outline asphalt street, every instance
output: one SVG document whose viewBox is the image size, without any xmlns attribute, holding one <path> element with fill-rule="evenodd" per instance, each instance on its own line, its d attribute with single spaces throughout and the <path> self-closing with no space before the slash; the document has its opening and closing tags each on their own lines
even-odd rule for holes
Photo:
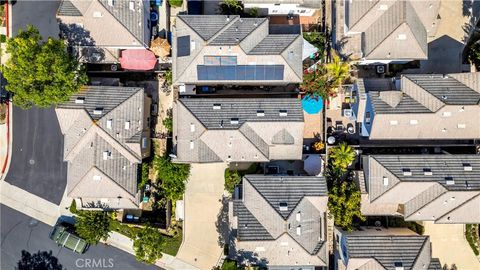
<svg viewBox="0 0 480 270">
<path fill-rule="evenodd" d="M 41 251 L 52 252 L 52 256 L 56 257 L 64 269 L 112 269 L 125 270 L 162 269 L 158 267 L 144 264 L 137 261 L 133 255 L 124 252 L 116 248 L 102 244 L 92 246 L 83 254 L 78 254 L 68 249 L 62 248 L 52 241 L 49 237 L 52 227 L 29 217 L 4 205 L 0 205 L 1 217 L 1 265 L 0 269 L 14 269 L 21 257 L 22 250 L 26 250 L 32 254 Z"/>
<path fill-rule="evenodd" d="M 23 110 L 14 106 L 13 111 L 12 155 L 9 169 L 5 180 L 9 183 L 58 205 L 62 198 L 65 190 L 67 179 L 67 163 L 63 161 L 63 144 L 64 140 L 60 130 L 60 127 L 53 108 L 45 109 L 41 109 L 34 107 L 28 110 Z"/>
<path fill-rule="evenodd" d="M 12 11 L 12 30 L 14 34 L 17 34 L 19 29 L 25 29 L 26 25 L 30 24 L 35 26 L 39 31 L 43 38 L 46 39 L 49 37 L 58 38 L 59 32 L 59 27 L 56 18 L 56 13 L 59 6 L 60 0 L 18 0 L 13 4 Z"/>
</svg>

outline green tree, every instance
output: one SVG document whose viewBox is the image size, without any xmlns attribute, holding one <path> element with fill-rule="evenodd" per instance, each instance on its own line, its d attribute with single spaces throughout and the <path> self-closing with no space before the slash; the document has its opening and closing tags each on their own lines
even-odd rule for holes
<svg viewBox="0 0 480 270">
<path fill-rule="evenodd" d="M 471 63 L 473 63 L 477 69 L 480 69 L 480 32 L 479 35 L 479 39 L 471 44 L 468 48 L 468 59 L 469 59 Z"/>
<path fill-rule="evenodd" d="M 229 193 L 233 193 L 234 189 L 236 185 L 240 184 L 241 181 L 241 177 L 237 171 L 232 171 L 228 169 L 226 169 L 225 172 L 225 185 L 224 183 L 225 188 Z"/>
<path fill-rule="evenodd" d="M 183 3 L 183 0 L 168 0 L 168 1 L 170 5 L 170 6 L 175 7 L 181 7 Z"/>
<path fill-rule="evenodd" d="M 366 220 L 361 214 L 360 208 L 361 196 L 360 192 L 356 186 L 353 182 L 343 182 L 334 184 L 332 188 L 329 191 L 328 208 L 332 216 L 333 214 L 335 225 L 340 227 L 345 230 L 350 231 L 353 229 L 353 222 L 355 218 L 362 220 Z"/>
<path fill-rule="evenodd" d="M 112 221 L 113 220 L 109 213 L 101 211 L 79 211 L 76 219 L 75 230 L 80 237 L 84 239 L 90 244 L 97 244 L 101 240 L 105 240 L 108 238 Z"/>
<path fill-rule="evenodd" d="M 223 2 L 219 4 L 220 13 L 224 15 L 242 15 L 244 10 L 243 4 L 240 1 L 236 0 L 224 0 Z"/>
<path fill-rule="evenodd" d="M 342 171 L 346 171 L 348 166 L 355 160 L 356 154 L 353 148 L 349 146 L 345 143 L 342 143 L 330 149 L 329 158 L 332 165 L 334 169 L 339 169 Z"/>
<path fill-rule="evenodd" d="M 330 88 L 331 87 L 336 88 L 341 86 L 349 76 L 350 67 L 348 63 L 349 62 L 342 62 L 339 56 L 334 52 L 332 52 L 333 60 L 332 62 L 326 64 L 325 68 Z"/>
<path fill-rule="evenodd" d="M 185 191 L 185 185 L 188 178 L 190 174 L 190 164 L 180 164 L 172 163 L 168 156 L 164 155 L 165 156 L 155 156 L 154 161 L 154 166 L 158 173 L 158 178 L 160 182 L 160 187 L 163 191 L 167 199 L 174 201 L 180 199 Z"/>
<path fill-rule="evenodd" d="M 314 70 L 303 74 L 303 81 L 300 86 L 301 90 L 309 94 L 316 95 L 320 96 L 325 99 L 334 93 L 331 93 L 332 87 L 330 87 L 329 82 L 326 76 L 326 70 L 323 65 L 317 64 Z"/>
<path fill-rule="evenodd" d="M 165 239 L 157 229 L 147 226 L 138 232 L 134 240 L 133 246 L 135 252 L 135 256 L 138 261 L 144 262 L 148 264 L 152 264 L 162 257 L 162 252 L 165 246 Z"/>
<path fill-rule="evenodd" d="M 29 24 L 25 30 L 20 30 L 17 36 L 8 40 L 6 50 L 10 57 L 5 66 L 4 71 L 4 76 L 8 82 L 6 89 L 14 94 L 13 99 L 14 104 L 23 108 L 28 108 L 34 105 L 41 107 L 46 107 L 67 101 L 71 95 L 79 91 L 82 86 L 86 83 L 88 79 L 82 66 L 72 57 L 67 53 L 64 41 L 51 38 L 43 42 L 39 31 Z"/>
<path fill-rule="evenodd" d="M 324 49 L 325 51 L 326 38 L 324 34 L 320 32 L 304 32 L 303 35 L 304 39 L 308 41 L 308 42 L 316 47 L 321 54 L 323 54 Z"/>
</svg>

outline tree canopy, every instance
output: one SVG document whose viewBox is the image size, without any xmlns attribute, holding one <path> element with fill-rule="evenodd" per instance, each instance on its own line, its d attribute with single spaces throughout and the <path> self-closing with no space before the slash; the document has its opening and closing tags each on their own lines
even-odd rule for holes
<svg viewBox="0 0 480 270">
<path fill-rule="evenodd" d="M 244 11 L 244 9 L 243 5 L 240 1 L 236 0 L 224 0 L 223 2 L 219 4 L 220 13 L 224 15 L 242 15 Z"/>
<path fill-rule="evenodd" d="M 233 193 L 234 189 L 236 185 L 240 184 L 241 180 L 241 178 L 240 174 L 236 171 L 231 171 L 230 169 L 226 169 L 225 172 L 225 182 L 224 184 L 225 190 L 229 192 L 229 193 Z"/>
<path fill-rule="evenodd" d="M 186 164 L 180 164 L 172 163 L 168 156 L 164 155 L 165 156 L 155 156 L 154 161 L 154 166 L 158 173 L 158 178 L 161 182 L 160 186 L 162 189 L 167 199 L 174 201 L 180 199 L 185 191 L 185 185 L 188 178 L 190 174 L 190 165 Z"/>
<path fill-rule="evenodd" d="M 80 237 L 84 239 L 90 244 L 97 244 L 101 240 L 107 240 L 110 231 L 110 227 L 113 220 L 111 216 L 107 212 L 99 211 L 79 211 L 76 219 L 75 230 Z"/>
<path fill-rule="evenodd" d="M 361 193 L 353 182 L 347 182 L 345 181 L 340 183 L 335 183 L 329 191 L 328 209 L 333 216 L 335 225 L 340 227 L 345 230 L 350 231 L 353 229 L 353 222 L 355 217 L 361 220 L 365 220 L 360 211 Z"/>
<path fill-rule="evenodd" d="M 164 238 L 158 230 L 151 227 L 147 226 L 137 233 L 137 234 L 133 244 L 136 258 L 138 260 L 149 264 L 153 264 L 157 260 L 161 258 L 163 249 L 166 243 Z"/>
<path fill-rule="evenodd" d="M 71 95 L 76 93 L 88 80 L 84 70 L 77 60 L 68 54 L 64 41 L 50 38 L 44 42 L 38 30 L 29 24 L 25 30 L 20 30 L 17 36 L 7 41 L 6 52 L 11 55 L 5 66 L 4 71 L 4 76 L 8 82 L 6 89 L 14 94 L 13 99 L 14 104 L 23 108 L 28 108 L 32 106 L 46 107 L 67 101 Z"/>
<path fill-rule="evenodd" d="M 342 143 L 330 149 L 329 158 L 333 167 L 342 171 L 346 171 L 349 165 L 355 160 L 356 154 L 353 148 L 349 146 L 345 143 Z"/>
</svg>

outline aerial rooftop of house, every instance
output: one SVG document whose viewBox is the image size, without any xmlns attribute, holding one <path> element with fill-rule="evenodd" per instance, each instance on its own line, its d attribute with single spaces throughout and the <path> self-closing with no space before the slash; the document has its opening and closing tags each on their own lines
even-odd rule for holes
<svg viewBox="0 0 480 270">
<path fill-rule="evenodd" d="M 401 80 L 396 81 L 389 79 L 359 79 L 354 89 L 358 92 L 358 101 L 354 108 L 357 121 L 362 127 L 362 135 L 372 140 L 381 139 L 387 140 L 404 139 L 415 139 L 419 140 L 426 139 L 471 139 L 480 137 L 480 126 L 477 122 L 480 111 L 480 72 L 475 73 L 412 75 L 402 75 Z M 400 83 L 400 90 L 398 90 L 398 83 Z"/>
<path fill-rule="evenodd" d="M 72 45 L 82 48 L 83 56 L 88 58 L 89 62 L 113 62 L 118 61 L 118 48 L 141 48 L 148 47 L 150 40 L 150 12 L 148 2 L 140 0 L 123 1 L 111 0 L 95 0 L 91 1 L 77 0 L 63 0 L 60 5 L 56 15 L 59 20 L 61 33 Z M 98 61 L 94 61 L 96 56 Z"/>
<path fill-rule="evenodd" d="M 235 246 L 236 251 L 254 252 L 258 254 L 258 258 L 267 260 L 269 266 L 325 266 L 327 263 L 325 214 L 328 200 L 326 183 L 324 177 L 261 175 L 246 175 L 243 179 L 243 185 L 241 191 L 241 198 L 234 200 L 233 207 L 234 225 L 237 229 L 237 240 Z"/>
<path fill-rule="evenodd" d="M 172 47 L 173 64 L 172 71 L 174 84 L 193 84 L 202 85 L 221 84 L 274 85 L 292 83 L 298 83 L 302 81 L 302 55 L 303 41 L 300 26 L 290 26 L 270 27 L 268 18 L 243 18 L 239 16 L 211 15 L 178 15 L 173 34 L 177 45 Z"/>
<path fill-rule="evenodd" d="M 403 215 L 406 220 L 434 221 L 438 223 L 475 223 L 480 222 L 480 173 L 480 155 L 440 155 L 373 155 L 364 157 L 364 171 L 366 187 L 369 198 L 369 203 L 373 205 L 390 204 L 399 204 L 398 214 Z M 375 214 L 389 214 L 387 213 L 371 213 Z"/>
<path fill-rule="evenodd" d="M 344 22 L 345 27 L 344 32 L 338 35 L 340 39 L 346 37 L 346 43 L 343 49 L 346 55 L 353 54 L 352 57 L 363 60 L 367 63 L 370 61 L 407 61 L 415 59 L 427 59 L 428 52 L 427 45 L 427 37 L 435 34 L 439 5 L 439 1 L 404 1 L 382 0 L 369 1 L 355 0 L 353 1 L 346 1 L 340 17 Z"/>
<path fill-rule="evenodd" d="M 301 160 L 302 154 L 304 119 L 300 100 L 292 98 L 183 98 L 176 101 L 173 112 L 174 124 L 174 140 L 176 155 L 175 162 L 262 162 L 272 160 Z"/>
<path fill-rule="evenodd" d="M 69 197 L 81 199 L 82 207 L 98 207 L 98 202 L 111 208 L 137 208 L 139 203 L 137 190 L 138 167 L 143 157 L 149 156 L 149 134 L 145 119 L 149 112 L 144 110 L 149 106 L 149 99 L 145 97 L 143 88 L 98 86 L 86 86 L 77 94 L 71 97 L 69 102 L 60 105 L 56 108 L 56 112 L 64 138 L 64 159 L 68 162 L 67 193 Z"/>
</svg>

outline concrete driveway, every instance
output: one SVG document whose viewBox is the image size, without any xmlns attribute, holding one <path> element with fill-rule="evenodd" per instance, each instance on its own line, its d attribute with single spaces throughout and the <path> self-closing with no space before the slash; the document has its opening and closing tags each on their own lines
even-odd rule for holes
<svg viewBox="0 0 480 270">
<path fill-rule="evenodd" d="M 455 264 L 459 270 L 476 270 L 480 269 L 480 263 L 477 259 L 464 236 L 464 224 L 433 224 L 433 222 L 424 222 L 425 231 L 424 235 L 429 235 L 432 245 L 432 257 L 440 258 L 439 259 L 442 265 L 446 264 L 449 266 Z"/>
<path fill-rule="evenodd" d="M 191 176 L 186 186 L 185 201 L 184 241 L 177 255 L 177 258 L 187 263 L 200 269 L 212 269 L 221 257 L 223 250 L 218 242 L 219 236 L 216 225 L 217 217 L 222 208 L 222 197 L 224 190 L 224 172 L 227 167 L 226 163 L 216 163 L 212 164 L 192 164 L 191 171 Z"/>
<path fill-rule="evenodd" d="M 11 30 L 12 36 L 17 34 L 19 29 L 25 29 L 26 25 L 30 24 L 35 26 L 39 31 L 43 38 L 47 39 L 48 37 L 59 38 L 59 27 L 56 18 L 56 14 L 61 0 L 39 0 L 35 1 L 27 0 L 21 0 L 16 2 L 12 5 L 11 12 Z"/>
<path fill-rule="evenodd" d="M 13 108 L 13 118 L 11 127 L 12 137 L 12 154 L 5 181 L 28 192 L 38 196 L 57 205 L 59 205 L 64 194 L 67 180 L 67 163 L 63 161 L 63 135 L 61 134 L 60 127 L 53 108 L 41 109 L 34 107 L 28 110 L 23 110 L 15 106 Z"/>
<path fill-rule="evenodd" d="M 78 254 L 64 248 L 61 248 L 49 238 L 52 227 L 29 217 L 4 205 L 0 205 L 1 217 L 1 265 L 0 269 L 14 269 L 21 258 L 22 249 L 32 254 L 41 251 L 52 252 L 52 256 L 58 259 L 58 261 L 63 267 L 63 269 L 117 269 L 121 270 L 130 269 L 162 269 L 155 266 L 147 265 L 136 261 L 135 257 L 114 247 L 101 244 L 90 247 L 85 254 Z M 92 265 L 94 260 L 96 266 Z"/>
</svg>

